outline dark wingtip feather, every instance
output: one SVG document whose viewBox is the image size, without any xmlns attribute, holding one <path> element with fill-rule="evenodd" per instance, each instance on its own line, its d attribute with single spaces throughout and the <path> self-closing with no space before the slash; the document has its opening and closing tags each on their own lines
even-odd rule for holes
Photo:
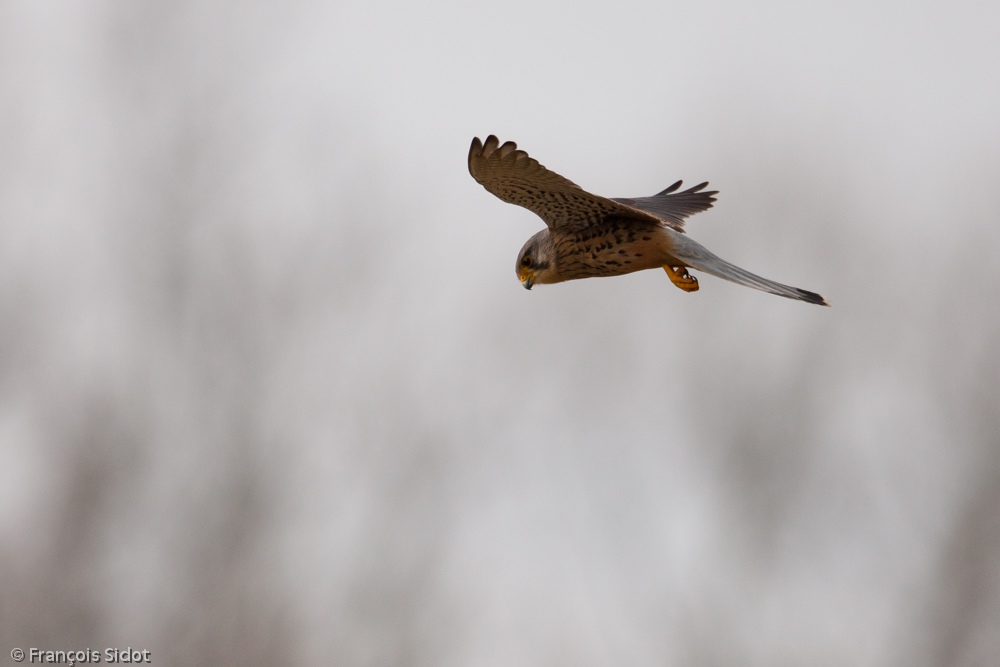
<svg viewBox="0 0 1000 667">
<path fill-rule="evenodd" d="M 484 145 L 478 137 L 474 137 L 471 144 L 468 159 L 468 168 L 471 175 L 475 178 L 475 172 L 473 166 L 473 160 L 481 156 L 483 151 Z"/>
<path fill-rule="evenodd" d="M 654 196 L 661 196 L 669 194 L 679 189 L 683 182 L 682 180 L 678 180 L 678 181 L 668 187 Z"/>
<path fill-rule="evenodd" d="M 499 155 L 501 159 L 505 158 L 507 156 L 512 153 L 517 151 L 517 144 L 512 141 L 508 141 L 499 147 Z"/>
<path fill-rule="evenodd" d="M 499 146 L 499 142 L 498 138 L 494 135 L 490 134 L 485 141 L 483 150 L 481 154 L 484 157 L 489 157 Z"/>
</svg>

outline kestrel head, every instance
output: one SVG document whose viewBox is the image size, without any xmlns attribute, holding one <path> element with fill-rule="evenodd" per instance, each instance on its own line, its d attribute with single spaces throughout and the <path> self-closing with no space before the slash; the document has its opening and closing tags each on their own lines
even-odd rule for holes
<svg viewBox="0 0 1000 667">
<path fill-rule="evenodd" d="M 548 229 L 545 229 L 532 236 L 525 244 L 519 253 L 515 270 L 518 277 L 525 288 L 530 290 L 534 284 L 554 283 L 560 281 L 555 265 L 555 248 Z"/>
</svg>

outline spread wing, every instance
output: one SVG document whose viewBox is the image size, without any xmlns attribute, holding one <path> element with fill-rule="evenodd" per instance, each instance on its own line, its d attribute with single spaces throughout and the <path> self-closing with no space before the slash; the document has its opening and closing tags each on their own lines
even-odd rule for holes
<svg viewBox="0 0 1000 667">
<path fill-rule="evenodd" d="M 635 198 L 614 198 L 613 201 L 648 212 L 675 228 L 683 226 L 686 217 L 711 208 L 716 200 L 714 196 L 719 191 L 703 191 L 708 185 L 707 181 L 682 192 L 675 192 L 683 184 L 680 180 L 654 196 Z"/>
<path fill-rule="evenodd" d="M 547 169 L 510 141 L 501 145 L 495 135 L 490 135 L 483 144 L 478 137 L 473 139 L 468 158 L 469 171 L 475 180 L 500 199 L 526 208 L 539 216 L 552 229 L 560 228 L 579 229 L 595 224 L 611 216 L 636 219 L 647 223 L 664 224 L 677 228 L 676 224 L 637 207 L 589 193 L 567 179 Z"/>
</svg>

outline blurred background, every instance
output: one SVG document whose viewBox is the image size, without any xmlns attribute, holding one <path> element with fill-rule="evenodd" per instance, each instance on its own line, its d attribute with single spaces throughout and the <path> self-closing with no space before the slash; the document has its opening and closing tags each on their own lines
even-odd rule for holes
<svg viewBox="0 0 1000 667">
<path fill-rule="evenodd" d="M 145 648 L 157 665 L 387 665 L 995 666 L 1000 654 L 1000 91 L 1000 3 L 717 3 L 17 1 L 0 4 L 0 649 Z M 468 143 L 490 133 L 516 141 L 546 166 L 605 196 L 650 196 L 680 178 L 721 190 L 716 207 L 688 221 L 691 237 L 751 272 L 825 294 L 831 309 L 786 300 L 703 276 L 698 294 L 683 294 L 660 271 L 523 290 L 513 273 L 517 251 L 542 222 L 486 193 L 466 172 Z"/>
</svg>

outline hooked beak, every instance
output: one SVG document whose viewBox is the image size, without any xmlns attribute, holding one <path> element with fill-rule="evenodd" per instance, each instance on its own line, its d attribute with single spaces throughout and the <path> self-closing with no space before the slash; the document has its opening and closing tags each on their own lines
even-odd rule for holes
<svg viewBox="0 0 1000 667">
<path fill-rule="evenodd" d="M 522 283 L 525 289 L 530 291 L 534 283 L 533 279 L 529 276 L 525 276 L 522 280 Z"/>
</svg>

